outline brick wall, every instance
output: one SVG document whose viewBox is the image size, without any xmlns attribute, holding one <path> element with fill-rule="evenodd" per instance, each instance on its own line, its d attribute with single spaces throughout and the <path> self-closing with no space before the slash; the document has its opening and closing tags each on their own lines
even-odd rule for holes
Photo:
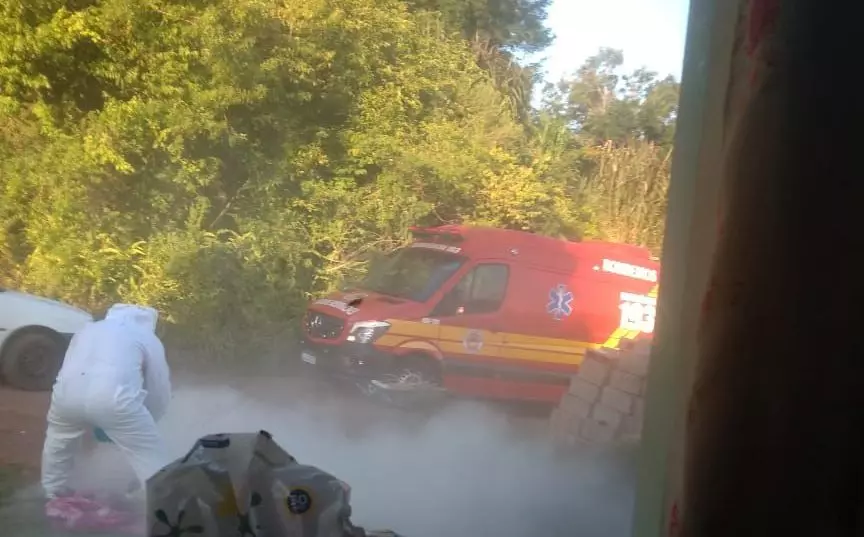
<svg viewBox="0 0 864 537">
<path fill-rule="evenodd" d="M 650 345 L 643 344 L 626 351 L 608 350 L 589 351 L 576 376 L 571 379 L 570 389 L 550 416 L 550 426 L 553 439 L 558 447 L 573 448 L 585 444 L 611 444 L 621 442 L 638 442 L 641 436 L 644 413 L 644 392 L 649 363 Z"/>
</svg>

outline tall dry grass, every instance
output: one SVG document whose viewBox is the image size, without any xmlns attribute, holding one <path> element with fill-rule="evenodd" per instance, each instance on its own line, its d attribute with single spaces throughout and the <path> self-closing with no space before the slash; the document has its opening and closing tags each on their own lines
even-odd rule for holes
<svg viewBox="0 0 864 537">
<path fill-rule="evenodd" d="M 669 184 L 672 149 L 642 142 L 634 142 L 627 145 L 617 147 L 610 143 L 591 149 L 590 156 L 593 162 L 592 168 L 580 183 L 579 190 L 585 205 L 591 208 L 598 235 L 607 240 L 646 246 L 658 253 L 661 246 L 665 223 L 667 195 Z"/>
</svg>

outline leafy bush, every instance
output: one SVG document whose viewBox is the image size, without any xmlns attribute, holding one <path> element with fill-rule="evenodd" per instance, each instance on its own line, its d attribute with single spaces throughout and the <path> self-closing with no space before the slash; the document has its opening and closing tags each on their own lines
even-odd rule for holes
<svg viewBox="0 0 864 537">
<path fill-rule="evenodd" d="M 201 350 L 210 359 L 235 356 L 290 334 L 308 299 L 360 278 L 370 260 L 407 242 L 410 225 L 461 222 L 525 230 L 567 238 L 600 237 L 657 246 L 661 240 L 669 147 L 638 140 L 641 132 L 658 132 L 668 124 L 644 114 L 655 109 L 669 115 L 670 84 L 658 85 L 643 73 L 644 96 L 621 96 L 619 109 L 628 111 L 626 128 L 614 129 L 601 109 L 548 106 L 544 113 L 528 113 L 522 82 L 531 71 L 508 60 L 508 47 L 537 47 L 549 41 L 535 19 L 513 26 L 531 29 L 531 42 L 517 43 L 518 32 L 474 28 L 458 18 L 460 11 L 436 12 L 435 2 L 409 3 L 398 0 L 203 0 L 193 2 L 92 0 L 70 4 L 53 0 L 9 0 L 0 19 L 0 284 L 54 297 L 97 311 L 116 301 L 147 303 L 160 309 L 172 344 Z M 624 132 L 626 139 L 597 146 L 575 123 L 581 113 L 608 132 Z M 571 86 L 561 85 L 558 96 L 587 94 L 603 59 L 588 64 Z M 539 1 L 519 17 L 539 17 L 546 5 Z M 487 24 L 512 24 L 497 14 Z"/>
</svg>

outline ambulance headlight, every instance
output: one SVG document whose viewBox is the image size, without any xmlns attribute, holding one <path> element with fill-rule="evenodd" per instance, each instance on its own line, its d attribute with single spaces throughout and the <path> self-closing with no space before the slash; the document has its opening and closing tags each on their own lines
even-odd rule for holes
<svg viewBox="0 0 864 537">
<path fill-rule="evenodd" d="M 361 343 L 371 343 L 375 341 L 387 332 L 391 324 L 383 321 L 362 321 L 354 323 L 348 336 L 346 341 Z"/>
</svg>

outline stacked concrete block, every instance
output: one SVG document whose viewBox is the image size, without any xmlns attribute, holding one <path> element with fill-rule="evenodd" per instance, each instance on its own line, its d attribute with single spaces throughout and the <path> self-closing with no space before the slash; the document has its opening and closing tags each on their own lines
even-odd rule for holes
<svg viewBox="0 0 864 537">
<path fill-rule="evenodd" d="M 644 409 L 645 379 L 648 373 L 650 346 L 641 346 L 625 350 L 600 350 L 587 353 L 578 373 L 571 380 L 568 393 L 563 396 L 561 402 L 550 417 L 550 426 L 553 438 L 557 445 L 570 448 L 585 444 L 599 445 L 638 441 L 641 437 Z"/>
</svg>

